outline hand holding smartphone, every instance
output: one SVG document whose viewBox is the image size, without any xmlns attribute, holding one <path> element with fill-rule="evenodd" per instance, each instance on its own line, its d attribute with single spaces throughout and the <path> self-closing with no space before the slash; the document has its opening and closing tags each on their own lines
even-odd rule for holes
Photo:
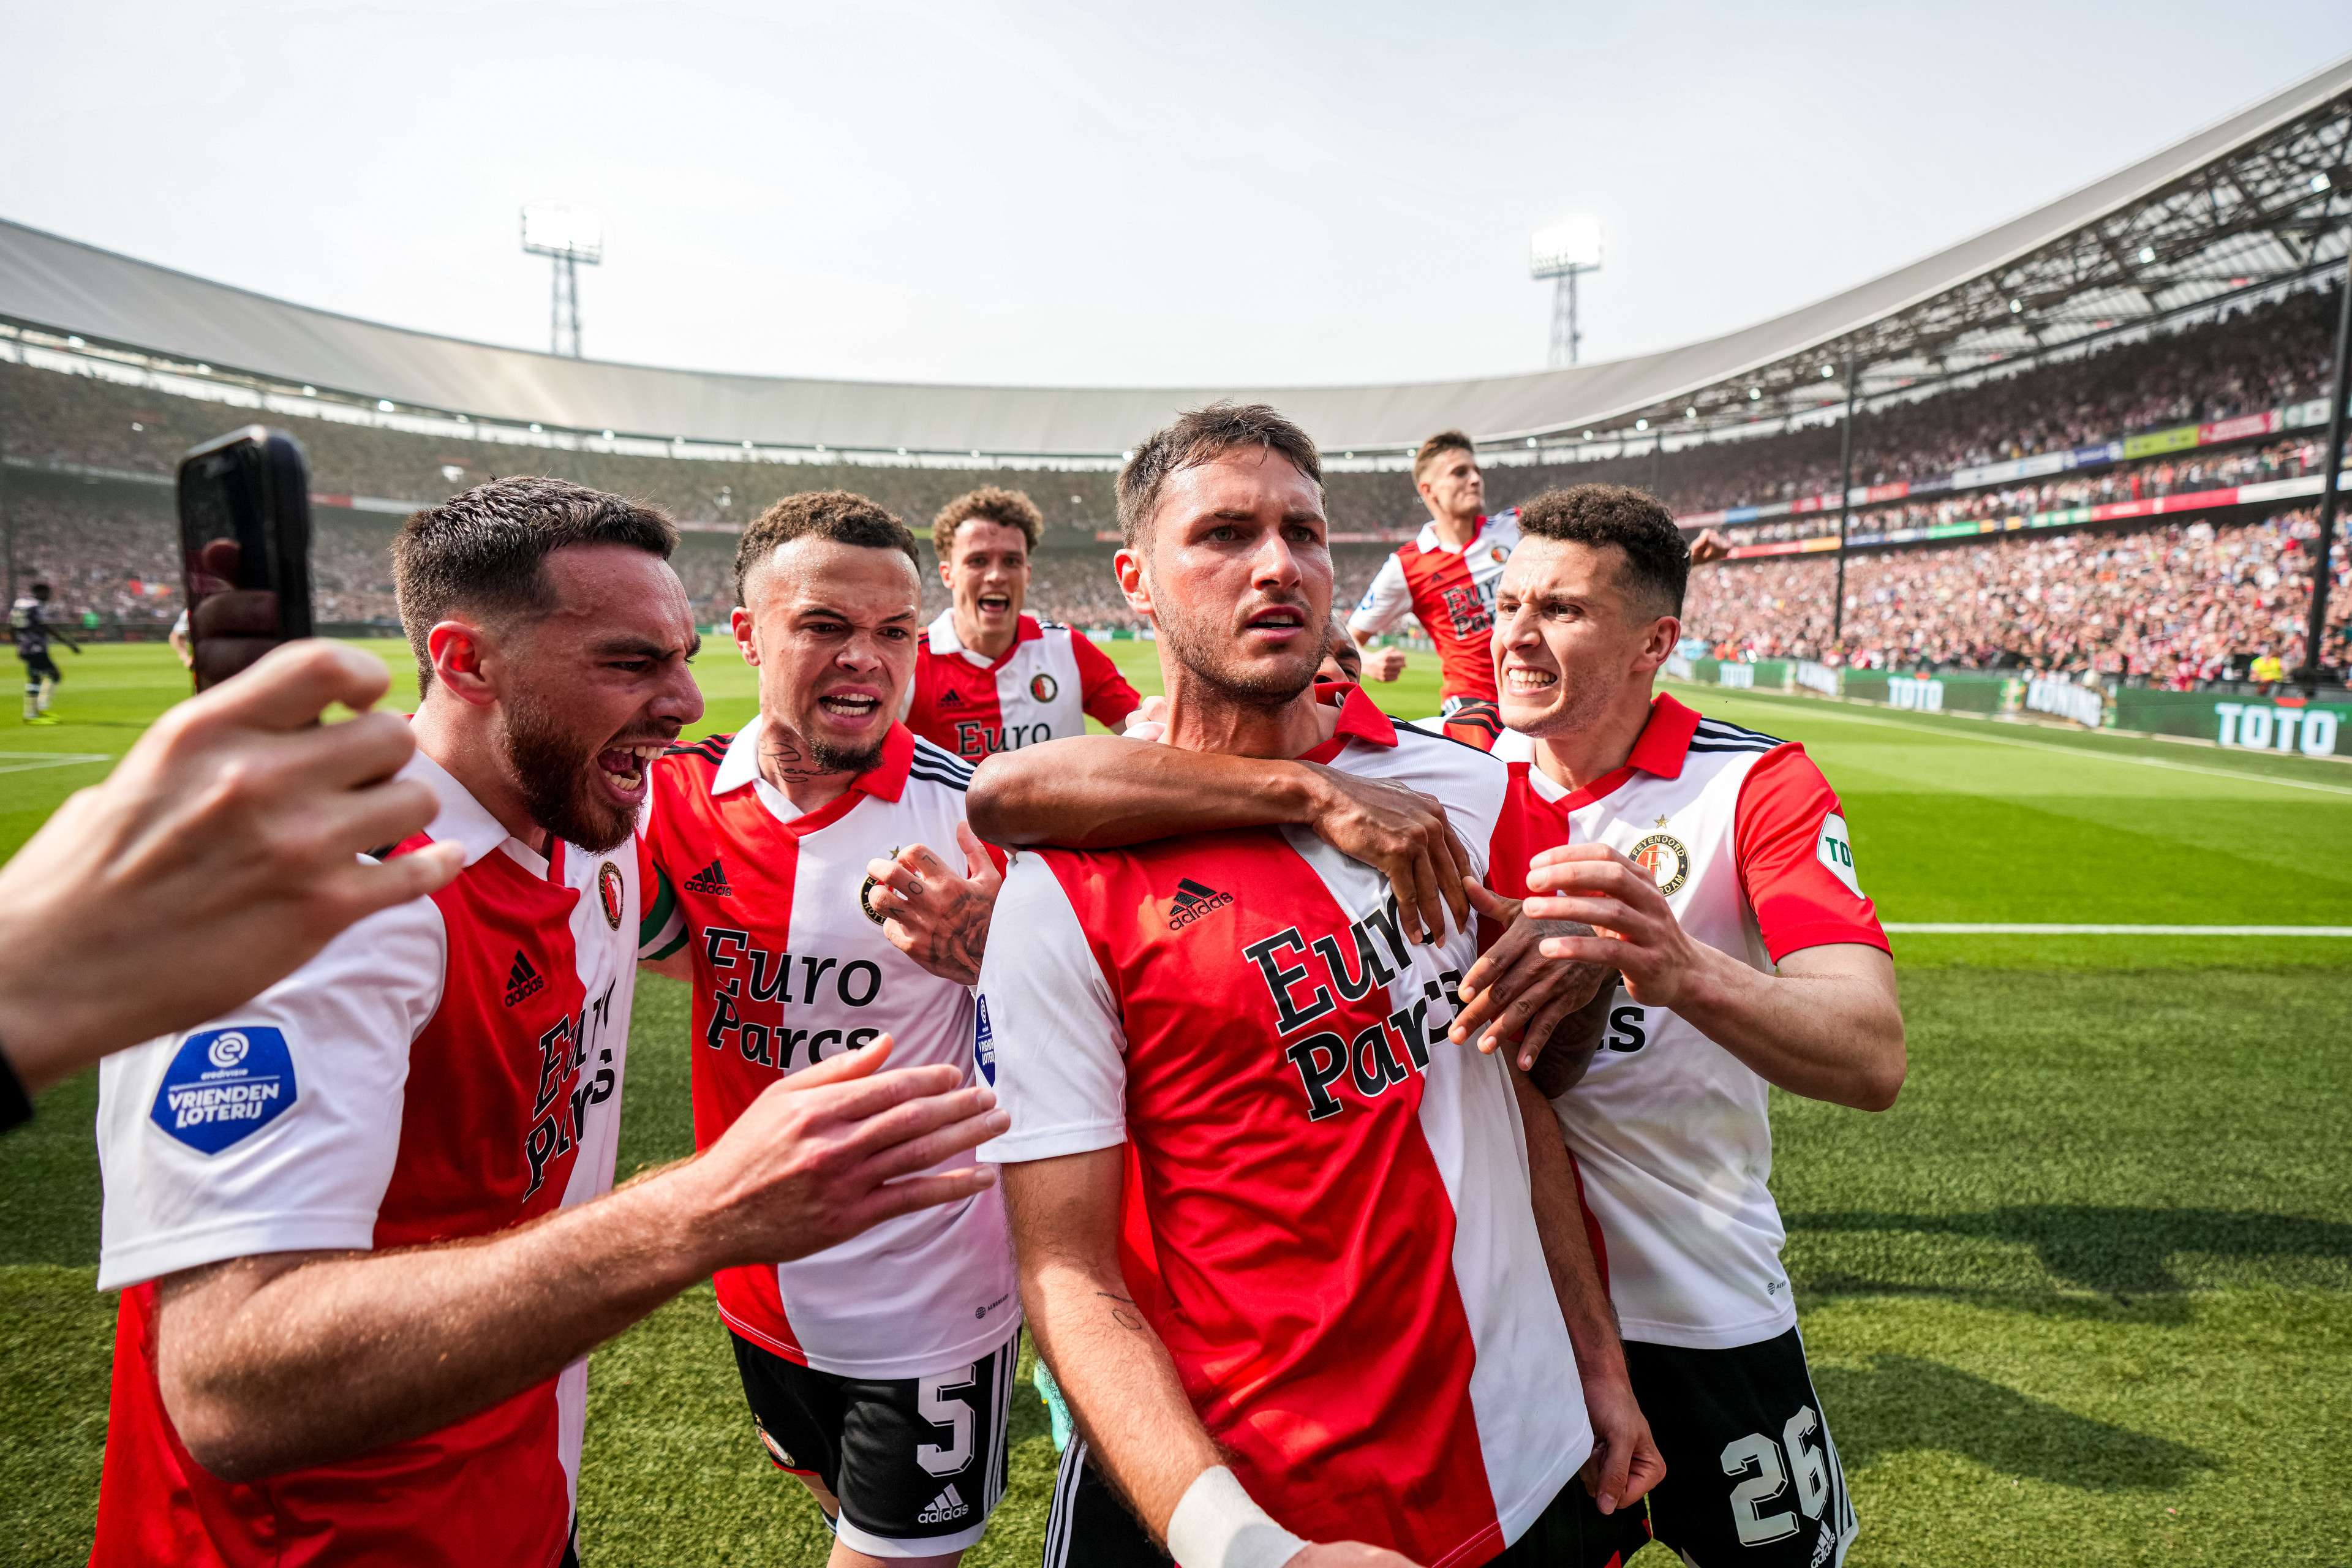
<svg viewBox="0 0 2352 1568">
<path fill-rule="evenodd" d="M 194 685 L 200 691 L 235 675 L 282 643 L 311 635 L 310 530 L 307 466 L 299 444 L 285 432 L 250 426 L 194 447 L 179 465 L 177 491 Z"/>
</svg>

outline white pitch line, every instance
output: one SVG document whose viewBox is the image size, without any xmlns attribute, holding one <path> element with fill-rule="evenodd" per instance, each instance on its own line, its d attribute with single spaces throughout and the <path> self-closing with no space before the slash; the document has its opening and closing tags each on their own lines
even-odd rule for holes
<svg viewBox="0 0 2352 1568">
<path fill-rule="evenodd" d="M 42 753 L 0 752 L 0 773 L 37 770 L 46 768 L 80 765 L 112 761 L 111 753 Z"/>
<path fill-rule="evenodd" d="M 2020 923 L 1894 922 L 1883 922 L 1883 930 L 1897 934 L 2148 935 L 2352 938 L 2352 926 L 2114 924 L 2105 923 Z"/>
<path fill-rule="evenodd" d="M 2153 757 L 2105 755 L 2085 748 L 2063 747 L 2010 737 L 1966 731 L 1941 731 L 1924 725 L 1883 719 L 1832 709 L 1822 710 L 1821 716 L 1836 721 L 1895 729 L 1904 732 L 2017 747 L 2076 758 L 2127 765 L 2147 765 L 2169 770 L 2225 778 L 2240 782 L 2352 796 L 2352 787 L 2244 773 L 2241 772 L 2203 767 Z"/>
</svg>

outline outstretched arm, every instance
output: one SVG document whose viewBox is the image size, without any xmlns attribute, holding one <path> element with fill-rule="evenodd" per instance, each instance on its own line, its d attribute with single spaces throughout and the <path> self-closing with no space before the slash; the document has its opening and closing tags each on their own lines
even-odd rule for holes
<svg viewBox="0 0 2352 1568">
<path fill-rule="evenodd" d="M 1407 1568 L 1407 1559 L 1370 1546 L 1314 1546 L 1284 1530 L 1252 1503 L 1232 1476 L 1193 1410 L 1163 1343 L 1129 1298 L 1116 1248 L 1125 1149 L 1117 1147 L 1005 1165 L 1005 1193 L 1028 1324 L 1087 1445 L 1090 1459 L 1111 1480 L 1151 1535 L 1182 1563 L 1268 1562 L 1294 1568 Z"/>
<path fill-rule="evenodd" d="M 390 1253 L 275 1253 L 194 1268 L 158 1281 L 157 1360 L 162 1396 L 184 1443 L 201 1465 L 226 1480 L 242 1480 L 336 1459 L 435 1430 L 530 1387 L 719 1267 L 807 1256 L 904 1212 L 969 1197 L 993 1184 L 988 1167 L 917 1175 L 1005 1129 L 989 1089 L 958 1088 L 961 1074 L 945 1066 L 878 1072 L 889 1051 L 887 1037 L 772 1084 L 709 1152 L 599 1200 L 490 1237 Z"/>
<path fill-rule="evenodd" d="M 1307 763 L 1213 754 L 1105 736 L 1071 738 L 992 754 L 977 769 L 965 799 L 968 819 L 981 837 L 1008 847 L 1046 843 L 1075 848 L 1115 847 L 1181 834 L 1288 824 L 1304 825 L 1341 852 L 1375 868 L 1390 879 L 1412 940 L 1437 940 L 1450 913 L 1456 929 L 1465 929 L 1471 912 L 1463 884 L 1471 878 L 1472 861 L 1434 799 L 1391 781 L 1365 778 Z"/>
</svg>

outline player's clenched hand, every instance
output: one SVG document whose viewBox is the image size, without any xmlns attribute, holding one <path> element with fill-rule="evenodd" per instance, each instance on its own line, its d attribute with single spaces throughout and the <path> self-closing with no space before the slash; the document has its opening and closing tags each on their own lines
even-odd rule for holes
<svg viewBox="0 0 2352 1568">
<path fill-rule="evenodd" d="M 1524 902 L 1527 914 L 1539 919 L 1580 921 L 1595 929 L 1591 936 L 1547 938 L 1539 948 L 1545 957 L 1602 964 L 1620 970 L 1632 998 L 1646 1005 L 1674 1009 L 1681 1003 L 1685 984 L 1720 954 L 1694 942 L 1684 931 L 1650 874 L 1617 851 L 1600 844 L 1577 844 L 1547 850 L 1534 858 L 1528 880 L 1532 895 Z"/>
<path fill-rule="evenodd" d="M 1363 673 L 1372 679 L 1383 682 L 1391 682 L 1399 679 L 1406 666 L 1406 654 L 1402 648 L 1388 647 L 1369 654 L 1364 662 Z"/>
<path fill-rule="evenodd" d="M 1433 942 L 1442 939 L 1449 913 L 1456 929 L 1467 930 L 1471 910 L 1465 887 L 1474 876 L 1471 859 L 1435 799 L 1394 781 L 1366 777 L 1312 764 L 1303 764 L 1317 780 L 1318 798 L 1305 823 L 1319 837 L 1347 856 L 1375 868 L 1391 880 L 1407 940 Z"/>
<path fill-rule="evenodd" d="M 0 873 L 0 1038 L 28 1088 L 58 1080 L 105 1052 L 200 1023 L 238 1005 L 295 969 L 356 919 L 444 886 L 460 868 L 457 846 L 440 847 L 376 866 L 357 859 L 362 850 L 404 840 L 431 821 L 437 805 L 426 784 L 390 778 L 415 752 L 408 725 L 395 714 L 371 714 L 321 728 L 314 723 L 331 703 L 363 711 L 384 695 L 389 677 L 380 658 L 333 643 L 304 640 L 276 649 L 246 674 L 172 708 L 140 739 L 104 784 L 72 795 Z"/>
<path fill-rule="evenodd" d="M 1418 1568 L 1411 1560 L 1393 1551 L 1357 1542 L 1310 1544 L 1287 1558 L 1282 1568 Z"/>
<path fill-rule="evenodd" d="M 975 1195 L 995 1183 L 992 1166 L 935 1172 L 930 1168 L 1003 1131 L 1011 1124 L 987 1087 L 964 1085 L 962 1073 L 943 1065 L 882 1071 L 894 1043 L 887 1036 L 782 1079 L 762 1092 L 715 1144 L 675 1175 L 698 1194 L 695 1223 L 713 1268 L 795 1259 L 843 1242 L 887 1218 Z"/>
<path fill-rule="evenodd" d="M 977 984 L 994 900 L 1003 879 L 992 858 L 966 824 L 957 824 L 957 836 L 969 875 L 958 877 L 925 845 L 911 845 L 890 858 L 875 858 L 866 868 L 875 885 L 867 896 L 872 910 L 886 917 L 885 937 L 932 974 L 964 984 Z"/>
<path fill-rule="evenodd" d="M 1506 931 L 1473 966 L 1457 987 L 1463 1004 L 1448 1028 L 1448 1037 L 1458 1045 L 1476 1039 L 1478 1050 L 1490 1054 L 1503 1045 L 1517 1045 L 1519 1070 L 1533 1072 L 1538 1058 L 1562 1020 L 1589 1005 L 1612 972 L 1599 964 L 1558 962 L 1545 957 L 1539 946 L 1546 938 L 1590 935 L 1591 928 L 1574 921 L 1539 921 L 1526 917 L 1518 901 L 1500 897 L 1473 882 L 1467 893 L 1480 914 Z"/>
</svg>

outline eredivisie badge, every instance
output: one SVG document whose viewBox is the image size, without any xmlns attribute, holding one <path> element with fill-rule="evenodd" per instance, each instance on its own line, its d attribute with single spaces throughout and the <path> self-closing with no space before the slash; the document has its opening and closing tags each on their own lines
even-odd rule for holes
<svg viewBox="0 0 2352 1568">
<path fill-rule="evenodd" d="M 1045 703 L 1053 701 L 1057 695 L 1058 685 L 1052 674 L 1041 672 L 1034 677 L 1028 686 L 1034 699 L 1038 702 Z"/>
<path fill-rule="evenodd" d="M 613 861 L 607 860 L 602 864 L 598 879 L 603 910 L 610 928 L 617 931 L 621 925 L 624 912 L 624 882 L 622 873 Z"/>
<path fill-rule="evenodd" d="M 1628 857 L 1653 876 L 1662 895 L 1670 897 L 1685 884 L 1689 869 L 1689 857 L 1684 845 L 1672 835 L 1656 833 L 1638 842 Z"/>
<path fill-rule="evenodd" d="M 863 880 L 858 892 L 858 900 L 861 910 L 870 921 L 877 926 L 885 924 L 889 916 L 877 910 L 872 900 L 872 895 L 877 886 L 877 879 L 870 875 Z M 895 846 L 889 852 L 887 858 L 895 861 L 898 849 Z"/>
</svg>

